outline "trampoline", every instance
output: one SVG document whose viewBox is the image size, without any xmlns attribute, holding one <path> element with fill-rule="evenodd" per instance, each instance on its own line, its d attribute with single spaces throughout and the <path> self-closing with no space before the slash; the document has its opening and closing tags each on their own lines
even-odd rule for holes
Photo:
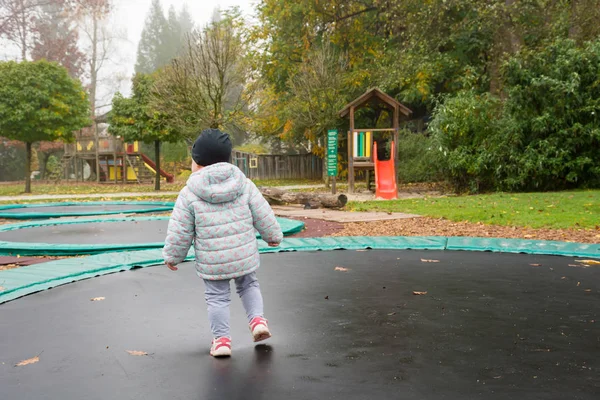
<svg viewBox="0 0 600 400">
<path fill-rule="evenodd" d="M 274 338 L 256 347 L 251 341 L 239 300 L 232 301 L 233 358 L 217 360 L 208 355 L 209 336 L 201 282 L 188 262 L 176 273 L 162 267 L 137 269 L 70 284 L 0 305 L 0 329 L 4 334 L 0 346 L 0 387 L 5 398 L 104 399 L 108 398 L 181 399 L 501 399 L 596 399 L 599 392 L 600 267 L 588 267 L 571 257 L 459 251 L 387 250 L 340 251 L 264 254 L 259 275 Z M 145 264 L 139 260 L 157 257 L 159 250 L 111 254 L 130 266 Z M 104 255 L 79 259 L 94 274 L 99 272 L 89 265 L 106 259 Z M 39 355 L 39 363 L 18 367 L 15 363 Z M 148 356 L 131 356 L 129 350 L 147 352 Z M 28 267 L 41 272 L 44 265 Z M 303 239 L 289 239 L 298 246 Z M 105 297 L 103 301 L 91 302 L 95 297 Z"/>
<path fill-rule="evenodd" d="M 69 255 L 92 254 L 108 251 L 118 251 L 157 248 L 163 248 L 168 225 L 169 217 L 158 217 L 119 218 L 55 220 L 51 221 L 33 222 L 0 226 L 0 254 L 11 255 Z M 304 226 L 303 222 L 282 218 L 277 218 L 285 235 L 291 235 L 301 231 Z"/>
<path fill-rule="evenodd" d="M 22 204 L 0 205 L 0 218 L 9 219 L 39 219 L 81 216 L 148 213 L 172 211 L 175 203 L 169 202 L 141 202 L 109 201 L 107 202 L 79 202 Z"/>
</svg>

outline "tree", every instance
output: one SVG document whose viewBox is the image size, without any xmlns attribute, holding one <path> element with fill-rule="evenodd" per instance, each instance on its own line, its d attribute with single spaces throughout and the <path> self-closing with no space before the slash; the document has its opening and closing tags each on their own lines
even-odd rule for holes
<svg viewBox="0 0 600 400">
<path fill-rule="evenodd" d="M 71 76 L 77 78 L 83 75 L 85 56 L 81 51 L 78 46 L 79 35 L 75 23 L 73 14 L 67 10 L 63 10 L 64 4 L 52 3 L 41 7 L 42 14 L 36 19 L 34 25 L 37 36 L 34 41 L 31 56 L 34 61 L 44 59 L 57 62 L 68 70 Z"/>
<path fill-rule="evenodd" d="M 165 36 L 169 36 L 169 27 L 165 18 L 160 0 L 153 0 L 142 33 L 141 39 L 138 46 L 137 56 L 137 60 L 135 68 L 136 73 L 152 73 L 169 62 L 171 58 L 165 53 L 169 51 Z"/>
<path fill-rule="evenodd" d="M 196 134 L 201 127 L 222 128 L 235 130 L 243 125 L 244 113 L 251 101 L 253 93 L 246 83 L 252 80 L 250 68 L 245 59 L 246 49 L 240 37 L 239 20 L 236 16 L 230 16 L 219 22 L 213 22 L 201 31 L 195 31 L 189 35 L 185 48 L 185 52 L 160 73 L 156 85 L 156 94 L 153 98 L 154 106 L 164 114 L 169 116 L 175 126 L 188 135 Z"/>
<path fill-rule="evenodd" d="M 102 71 L 109 60 L 112 50 L 113 33 L 109 31 L 106 23 L 109 16 L 113 9 L 111 0 L 74 0 L 74 11 L 80 22 L 80 30 L 83 34 L 87 45 L 85 52 L 88 56 L 87 65 L 87 71 L 89 74 L 89 84 L 88 88 L 90 103 L 90 114 L 93 121 L 95 119 L 99 109 L 98 101 L 99 97 L 98 93 L 98 89 Z M 97 124 L 93 123 L 92 128 L 96 143 L 96 151 L 98 151 L 98 133 Z M 96 155 L 96 161 L 95 170 L 100 171 L 98 152 Z M 96 172 L 96 181 L 100 182 L 100 174 Z"/>
<path fill-rule="evenodd" d="M 154 143 L 155 149 L 156 176 L 155 181 L 155 190 L 160 190 L 160 148 L 161 142 L 177 142 L 181 140 L 178 130 L 171 126 L 168 119 L 152 107 L 150 100 L 155 78 L 151 75 L 139 73 L 133 77 L 132 94 L 131 98 L 125 98 L 118 92 L 113 99 L 113 105 L 110 118 L 109 132 L 114 135 L 123 137 L 127 141 L 142 141 L 146 143 Z"/>
<path fill-rule="evenodd" d="M 73 139 L 73 131 L 80 129 L 90 124 L 88 98 L 79 81 L 69 77 L 67 70 L 57 64 L 44 61 L 15 63 L 17 62 L 0 62 L 0 132 L 9 139 L 18 140 L 25 143 L 27 158 L 25 169 L 26 182 L 25 193 L 31 193 L 30 169 L 32 144 L 39 141 L 69 140 Z"/>
<path fill-rule="evenodd" d="M 22 61 L 27 60 L 28 51 L 31 45 L 31 40 L 33 36 L 33 24 L 40 5 L 48 2 L 48 0 L 0 0 L 0 9 L 2 13 L 0 17 L 0 35 L 12 42 L 20 49 Z"/>
<path fill-rule="evenodd" d="M 329 43 L 325 42 L 322 46 L 309 53 L 306 60 L 300 67 L 298 72 L 289 81 L 291 98 L 287 106 L 288 112 L 286 120 L 290 122 L 287 135 L 295 135 L 298 140 L 308 140 L 312 145 L 312 150 L 321 157 L 325 156 L 327 130 L 337 127 L 340 123 L 338 112 L 346 103 L 345 93 L 347 62 Z"/>
<path fill-rule="evenodd" d="M 194 21 L 185 3 L 184 4 L 179 13 L 177 18 L 181 35 L 180 40 L 184 39 L 189 33 L 193 31 L 194 27 Z"/>
</svg>

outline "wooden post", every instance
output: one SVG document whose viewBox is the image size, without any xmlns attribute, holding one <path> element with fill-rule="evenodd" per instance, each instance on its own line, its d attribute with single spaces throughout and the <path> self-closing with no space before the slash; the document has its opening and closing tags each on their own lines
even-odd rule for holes
<svg viewBox="0 0 600 400">
<path fill-rule="evenodd" d="M 113 162 L 114 182 L 116 185 L 118 181 L 117 174 L 117 139 L 116 137 L 112 137 L 113 147 Z"/>
<path fill-rule="evenodd" d="M 127 175 L 128 163 L 126 162 L 127 152 L 126 144 L 125 140 L 123 140 L 122 145 L 122 181 L 124 184 L 127 183 Z"/>
<path fill-rule="evenodd" d="M 355 127 L 354 120 L 354 107 L 352 106 L 349 113 L 350 123 L 350 130 L 348 134 L 348 193 L 354 193 L 354 174 L 353 151 L 353 141 L 354 125 Z"/>
<path fill-rule="evenodd" d="M 99 150 L 99 146 L 98 127 L 96 122 L 94 119 L 94 136 L 95 158 L 96 178 L 96 182 L 99 183 L 100 181 L 100 169 Z"/>
<path fill-rule="evenodd" d="M 394 110 L 394 115 L 393 126 L 394 130 L 393 134 L 394 148 L 394 154 L 389 156 L 394 158 L 395 176 L 397 180 L 398 162 L 398 147 L 399 125 L 399 107 L 395 105 Z"/>
</svg>

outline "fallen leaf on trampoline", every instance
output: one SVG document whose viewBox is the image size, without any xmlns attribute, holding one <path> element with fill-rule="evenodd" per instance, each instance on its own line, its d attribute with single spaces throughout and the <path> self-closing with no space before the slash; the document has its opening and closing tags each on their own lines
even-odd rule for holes
<svg viewBox="0 0 600 400">
<path fill-rule="evenodd" d="M 537 267 L 541 266 L 541 264 L 530 264 L 530 266 Z"/>
<path fill-rule="evenodd" d="M 590 292 L 593 290 L 589 289 L 585 289 L 584 292 Z"/>
<path fill-rule="evenodd" d="M 426 259 L 421 259 L 421 262 L 436 263 L 440 262 L 438 261 L 440 260 Z"/>
<path fill-rule="evenodd" d="M 133 356 L 147 356 L 148 354 L 147 352 L 141 351 L 135 351 L 127 350 L 126 352 Z"/>
<path fill-rule="evenodd" d="M 32 358 L 25 360 L 24 360 L 15 365 L 17 367 L 25 366 L 28 365 L 36 363 L 40 360 L 38 356 Z"/>
<path fill-rule="evenodd" d="M 560 278 L 562 279 L 560 280 L 565 280 L 566 278 L 566 276 L 564 276 Z"/>
<path fill-rule="evenodd" d="M 343 267 L 337 266 L 333 269 L 336 271 L 344 272 L 348 272 L 349 270 L 350 269 Z"/>
<path fill-rule="evenodd" d="M 580 267 L 580 265 L 576 264 L 568 264 L 569 267 Z"/>
<path fill-rule="evenodd" d="M 94 297 L 96 298 L 91 298 L 90 301 L 100 301 L 105 300 L 105 297 Z"/>
<path fill-rule="evenodd" d="M 577 282 L 577 287 L 578 287 L 582 284 L 580 282 Z"/>
<path fill-rule="evenodd" d="M 413 295 L 426 295 L 427 293 L 427 291 L 413 291 Z"/>
<path fill-rule="evenodd" d="M 596 260 L 575 260 L 575 262 L 584 263 L 584 264 L 593 265 L 600 265 L 600 261 Z"/>
</svg>

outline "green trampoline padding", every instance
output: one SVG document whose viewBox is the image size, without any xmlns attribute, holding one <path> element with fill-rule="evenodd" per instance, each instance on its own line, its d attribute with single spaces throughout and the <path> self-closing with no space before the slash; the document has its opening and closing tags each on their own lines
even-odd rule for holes
<svg viewBox="0 0 600 400">
<path fill-rule="evenodd" d="M 0 218 L 9 219 L 37 219 L 102 215 L 129 214 L 159 212 L 164 212 L 172 210 L 174 206 L 174 202 L 130 201 L 103 201 L 101 202 L 74 202 L 52 203 L 15 204 L 5 205 L 0 205 Z"/>
<path fill-rule="evenodd" d="M 97 254 L 108 252 L 133 251 L 160 248 L 164 247 L 164 241 L 158 242 L 150 241 L 146 243 L 117 243 L 71 244 L 35 242 L 23 242 L 4 240 L 0 240 L 0 255 L 14 255 L 33 256 L 37 255 L 66 256 Z M 30 229 L 50 227 L 58 227 L 66 225 L 103 224 L 130 222 L 134 224 L 143 221 L 168 221 L 170 217 L 165 216 L 161 217 L 140 217 L 118 218 L 95 218 L 39 221 L 30 221 L 16 224 L 0 225 L 0 231 L 6 239 L 4 233 L 26 229 Z M 300 232 L 305 226 L 304 222 L 283 218 L 277 218 L 283 232 L 287 236 Z M 109 231 L 104 235 L 111 235 Z M 141 231 L 140 236 L 145 232 Z"/>
<path fill-rule="evenodd" d="M 415 249 L 426 250 L 464 250 L 509 252 L 587 257 L 600 259 L 600 244 L 590 244 L 503 239 L 426 237 L 339 237 L 335 238 L 286 238 L 279 248 L 271 248 L 263 241 L 259 239 L 259 249 L 261 253 L 272 253 L 290 251 L 297 251 L 382 249 L 395 250 Z M 26 295 L 68 283 L 135 268 L 158 265 L 163 263 L 162 253 L 160 249 L 101 254 L 82 258 L 72 258 L 3 271 L 0 271 L 0 304 Z M 193 251 L 188 254 L 187 260 L 193 260 Z"/>
</svg>

